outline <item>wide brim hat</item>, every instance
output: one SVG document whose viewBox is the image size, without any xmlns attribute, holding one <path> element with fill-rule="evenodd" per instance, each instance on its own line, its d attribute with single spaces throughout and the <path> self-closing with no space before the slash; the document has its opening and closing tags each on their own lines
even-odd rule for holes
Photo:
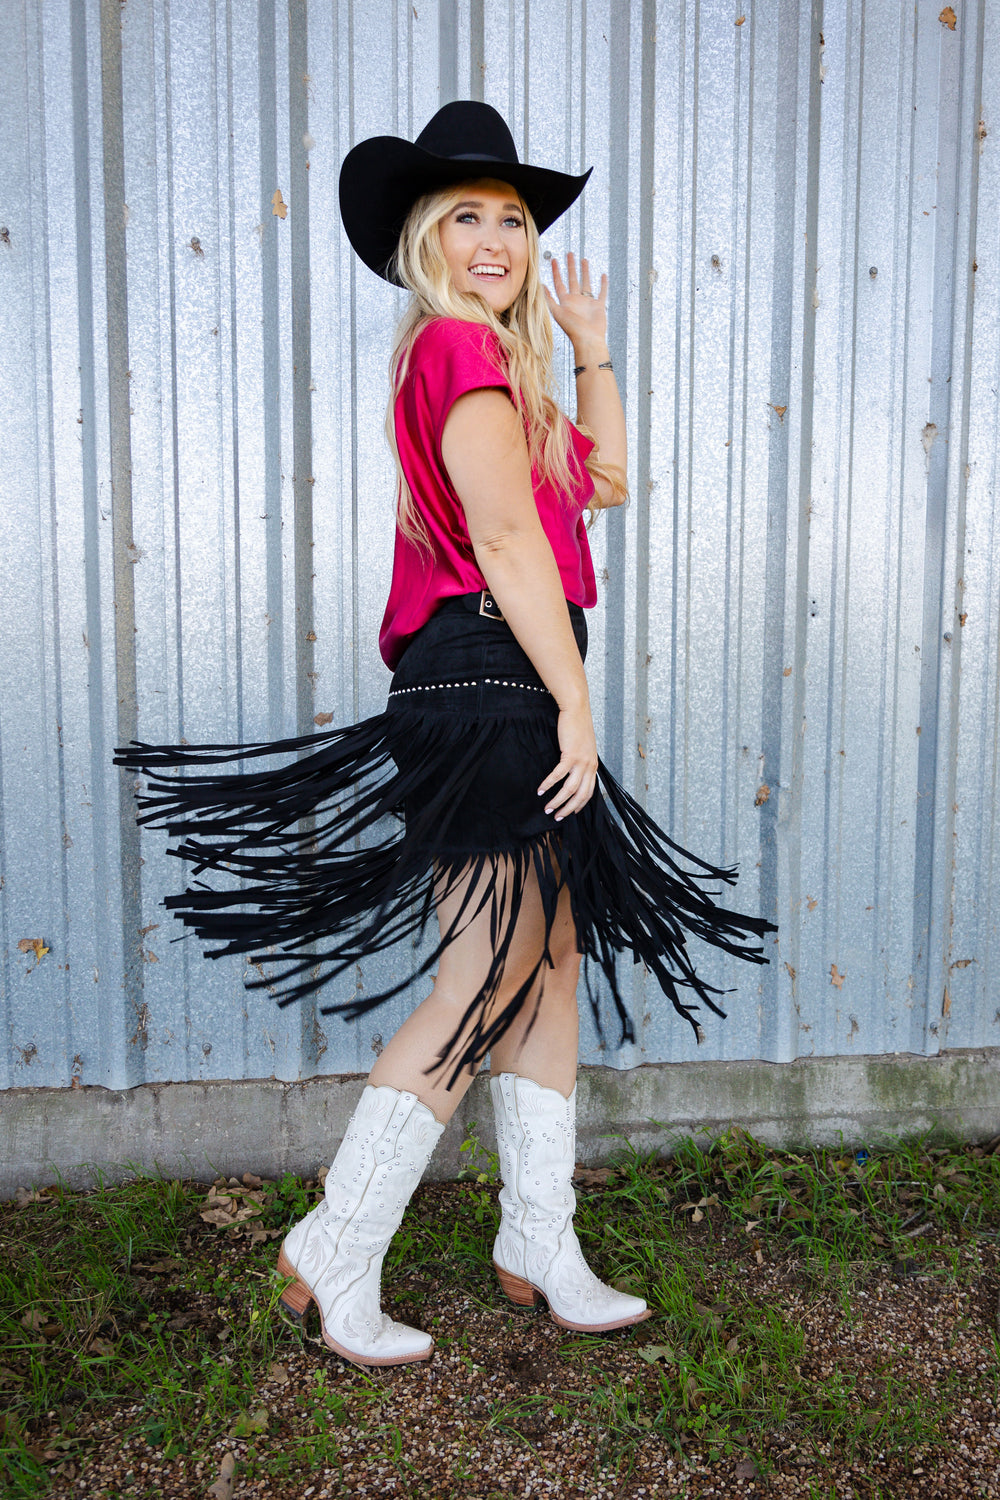
<svg viewBox="0 0 1000 1500">
<path fill-rule="evenodd" d="M 526 205 L 540 234 L 559 218 L 582 192 L 591 172 L 577 176 L 520 162 L 511 132 L 497 110 L 480 101 L 456 101 L 441 107 L 413 142 L 391 136 L 377 136 L 361 142 L 349 151 L 342 165 L 339 186 L 341 214 L 350 243 L 363 262 L 384 279 L 399 285 L 391 265 L 405 220 L 415 201 L 426 193 L 466 180 L 491 178 L 511 184 Z"/>
</svg>

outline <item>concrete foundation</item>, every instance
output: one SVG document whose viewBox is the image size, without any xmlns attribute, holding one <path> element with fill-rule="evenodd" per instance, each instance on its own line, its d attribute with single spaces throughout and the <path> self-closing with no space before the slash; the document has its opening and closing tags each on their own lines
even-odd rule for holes
<svg viewBox="0 0 1000 1500">
<path fill-rule="evenodd" d="M 591 1166 L 608 1162 L 626 1141 L 641 1152 L 669 1152 L 678 1139 L 692 1135 L 707 1142 L 735 1123 L 780 1149 L 843 1142 L 846 1147 L 880 1145 L 933 1130 L 971 1140 L 984 1140 L 1000 1132 L 1000 1048 L 945 1053 L 931 1058 L 909 1055 L 806 1059 L 784 1064 L 750 1061 L 647 1065 L 625 1073 L 606 1068 L 582 1068 L 578 1088 L 578 1160 Z M 98 1172 L 110 1183 L 141 1172 L 206 1181 L 249 1171 L 272 1178 L 286 1172 L 307 1175 L 328 1162 L 344 1132 L 362 1084 L 356 1076 L 333 1076 L 286 1084 L 272 1079 L 147 1085 L 120 1092 L 99 1088 L 11 1090 L 0 1093 L 0 1198 L 10 1197 L 18 1186 L 42 1186 L 60 1179 L 73 1187 L 90 1186 Z M 454 1178 L 461 1166 L 460 1146 L 472 1129 L 487 1149 L 495 1143 L 487 1081 L 479 1076 L 435 1151 L 428 1175 L 440 1179 Z"/>
</svg>

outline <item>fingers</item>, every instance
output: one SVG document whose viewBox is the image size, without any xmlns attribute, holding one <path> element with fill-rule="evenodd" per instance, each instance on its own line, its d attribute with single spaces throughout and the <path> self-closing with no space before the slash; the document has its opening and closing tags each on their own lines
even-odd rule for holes
<svg viewBox="0 0 1000 1500">
<path fill-rule="evenodd" d="M 570 815 L 579 812 L 587 803 L 593 794 L 596 783 L 596 770 L 578 765 L 574 767 L 571 762 L 562 759 L 538 789 L 540 795 L 562 782 L 558 789 L 545 805 L 545 812 L 554 816 L 557 822 Z"/>
<path fill-rule="evenodd" d="M 566 253 L 566 278 L 565 282 L 557 260 L 554 256 L 551 261 L 552 277 L 556 295 L 560 302 L 567 297 L 586 297 L 599 302 L 602 306 L 606 305 L 608 289 L 608 273 L 602 273 L 600 280 L 600 289 L 597 294 L 593 293 L 589 261 L 586 257 L 580 257 L 579 266 L 574 252 L 570 251 Z"/>
</svg>

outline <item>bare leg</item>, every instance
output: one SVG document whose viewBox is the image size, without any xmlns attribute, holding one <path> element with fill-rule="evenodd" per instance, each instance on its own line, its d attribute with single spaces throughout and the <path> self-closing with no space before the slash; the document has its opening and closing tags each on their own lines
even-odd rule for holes
<svg viewBox="0 0 1000 1500">
<path fill-rule="evenodd" d="M 491 1050 L 490 1057 L 492 1075 L 510 1071 L 569 1097 L 575 1084 L 579 1045 L 579 1020 L 577 993 L 580 963 L 568 889 L 561 892 L 550 944 L 554 969 L 545 968 L 543 1001 L 536 1014 L 531 1005 L 525 1007 L 504 1036 Z"/>
<path fill-rule="evenodd" d="M 475 1076 L 465 1069 L 449 1090 L 449 1069 L 431 1073 L 487 974 L 493 957 L 490 902 L 449 945 L 443 953 L 432 992 L 405 1021 L 382 1052 L 369 1075 L 369 1083 L 413 1092 L 442 1124 L 450 1118 Z M 522 1072 L 568 1095 L 575 1079 L 577 1056 L 576 982 L 579 964 L 567 891 L 562 893 L 550 947 L 556 969 L 542 968 L 542 998 L 538 1007 L 530 996 L 507 1036 L 493 1050 L 493 1066 Z M 500 1010 L 525 981 L 538 963 L 544 941 L 544 915 L 534 870 L 530 871 L 494 1010 Z M 464 890 L 458 888 L 438 903 L 438 916 L 441 929 L 446 931 L 460 907 Z"/>
</svg>

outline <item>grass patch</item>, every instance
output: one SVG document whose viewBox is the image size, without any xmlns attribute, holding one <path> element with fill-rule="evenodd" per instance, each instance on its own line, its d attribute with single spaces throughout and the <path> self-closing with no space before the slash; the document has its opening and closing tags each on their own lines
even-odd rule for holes
<svg viewBox="0 0 1000 1500">
<path fill-rule="evenodd" d="M 273 1482 L 273 1494 L 294 1494 L 303 1474 L 324 1475 L 322 1494 L 351 1493 L 364 1464 L 414 1493 L 467 1494 L 493 1443 L 530 1448 L 547 1475 L 572 1451 L 595 1473 L 639 1478 L 653 1461 L 738 1477 L 795 1472 L 802 1496 L 834 1494 L 842 1465 L 871 1472 L 871 1493 L 909 1494 L 897 1476 L 927 1471 L 955 1444 L 955 1426 L 972 1400 L 996 1411 L 998 1374 L 995 1310 L 1000 1216 L 1000 1157 L 984 1149 L 925 1139 L 866 1156 L 831 1150 L 779 1155 L 739 1130 L 705 1148 L 687 1141 L 666 1161 L 623 1150 L 614 1168 L 581 1174 L 576 1225 L 590 1263 L 606 1279 L 647 1296 L 654 1319 L 611 1338 L 565 1333 L 539 1314 L 516 1314 L 501 1295 L 489 1269 L 497 1217 L 495 1161 L 469 1136 L 464 1180 L 421 1188 L 386 1258 L 389 1310 L 433 1331 L 439 1346 L 432 1365 L 382 1372 L 350 1368 L 282 1321 L 272 1267 L 281 1230 L 314 1203 L 317 1187 L 291 1177 L 269 1184 L 252 1177 L 205 1187 L 150 1178 L 82 1194 L 54 1188 L 0 1210 L 0 1492 L 11 1497 L 70 1494 L 83 1476 L 91 1495 L 202 1494 L 216 1477 L 221 1453 L 236 1453 L 246 1481 Z M 922 1302 L 954 1309 L 939 1373 L 916 1378 Z M 425 1457 L 438 1429 L 453 1433 L 447 1470 L 426 1490 Z M 864 1340 L 883 1311 L 891 1312 L 891 1355 Z"/>
</svg>

